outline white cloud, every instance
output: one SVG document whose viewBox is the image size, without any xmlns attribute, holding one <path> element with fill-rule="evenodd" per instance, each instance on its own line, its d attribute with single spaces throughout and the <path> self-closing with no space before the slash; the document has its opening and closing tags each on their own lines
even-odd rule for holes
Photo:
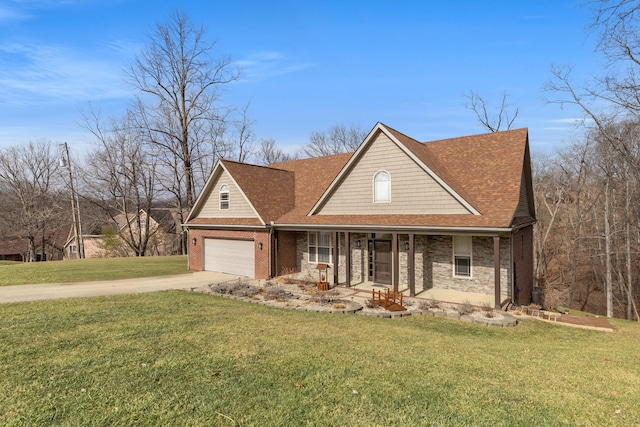
<svg viewBox="0 0 640 427">
<path fill-rule="evenodd" d="M 26 16 L 24 13 L 19 11 L 14 8 L 9 7 L 8 5 L 4 5 L 0 4 L 0 22 L 22 19 Z"/>
<path fill-rule="evenodd" d="M 271 77 L 299 72 L 314 66 L 312 63 L 295 63 L 279 52 L 269 51 L 262 51 L 251 54 L 247 58 L 234 62 L 242 71 L 244 76 L 244 80 L 254 81 L 261 80 Z"/>
<path fill-rule="evenodd" d="M 82 101 L 126 97 L 128 93 L 122 81 L 122 72 L 116 59 L 104 57 L 92 57 L 86 53 L 63 47 L 36 43 L 14 43 L 0 46 L 0 94 L 5 104 L 22 105 L 37 104 L 53 101 L 57 102 Z"/>
</svg>

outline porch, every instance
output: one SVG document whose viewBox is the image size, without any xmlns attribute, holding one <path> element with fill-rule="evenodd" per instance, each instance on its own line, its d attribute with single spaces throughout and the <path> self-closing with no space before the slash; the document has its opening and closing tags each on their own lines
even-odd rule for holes
<svg viewBox="0 0 640 427">
<path fill-rule="evenodd" d="M 404 295 L 455 303 L 468 301 L 474 305 L 489 305 L 499 307 L 503 301 L 512 297 L 511 250 L 510 235 L 474 235 L 467 238 L 468 246 L 466 271 L 459 272 L 456 263 L 458 257 L 456 253 L 456 238 L 454 234 L 398 233 L 390 230 L 390 233 L 346 232 L 296 232 L 289 241 L 295 244 L 295 269 L 301 276 L 312 280 L 318 277 L 317 267 L 321 262 L 329 267 L 325 270 L 326 281 L 334 285 L 347 286 L 364 293 L 373 290 L 394 289 Z"/>
<path fill-rule="evenodd" d="M 419 299 L 440 301 L 447 303 L 461 303 L 468 302 L 472 305 L 477 306 L 494 305 L 494 296 L 475 292 L 466 292 L 452 289 L 440 288 L 432 288 L 417 292 L 414 296 Z M 383 292 L 387 289 L 394 289 L 391 285 L 382 284 L 371 282 L 358 283 L 352 282 L 350 289 L 370 295 L 373 290 Z M 399 292 L 406 296 L 411 296 L 409 288 L 400 288 Z"/>
</svg>

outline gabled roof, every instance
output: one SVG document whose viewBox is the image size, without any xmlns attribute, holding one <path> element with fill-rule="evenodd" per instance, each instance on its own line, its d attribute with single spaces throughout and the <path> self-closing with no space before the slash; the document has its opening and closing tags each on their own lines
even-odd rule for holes
<svg viewBox="0 0 640 427">
<path fill-rule="evenodd" d="M 423 147 L 436 157 L 446 162 L 447 173 L 463 181 L 452 184 L 458 188 L 465 187 L 467 199 L 476 206 L 483 216 L 492 219 L 498 226 L 510 226 L 519 202 L 520 190 L 523 172 L 531 168 L 528 164 L 528 129 L 518 129 L 449 139 L 424 143 Z"/>
<path fill-rule="evenodd" d="M 473 214 L 479 214 L 476 210 L 435 172 L 428 166 L 431 164 L 441 170 L 441 173 L 446 171 L 441 168 L 437 159 L 433 158 L 429 155 L 425 156 L 428 163 L 425 163 L 422 158 L 416 155 L 416 151 L 420 151 L 424 146 L 416 141 L 380 123 L 376 125 L 346 164 L 334 179 L 329 187 L 315 204 L 309 213 L 310 216 L 316 213 L 333 189 L 340 184 L 341 180 L 365 153 L 368 146 L 375 140 L 376 136 L 379 132 L 385 133 L 395 144 L 418 164 L 422 169 L 442 186 L 447 191 Z"/>
<path fill-rule="evenodd" d="M 535 221 L 535 212 L 530 209 L 532 216 L 526 219 L 514 217 L 520 198 L 520 186 L 524 184 L 530 193 L 531 181 L 527 129 L 522 129 L 476 135 L 422 143 L 378 122 L 356 152 L 276 163 L 266 167 L 244 164 L 225 160 L 220 162 L 236 181 L 249 201 L 264 221 L 273 221 L 280 226 L 308 226 L 431 227 L 435 228 L 448 227 L 504 228 Z M 321 215 L 315 214 L 333 189 L 340 184 L 341 180 L 366 152 L 366 147 L 381 131 L 408 156 L 468 210 L 469 214 L 417 214 Z M 195 205 L 188 219 L 189 224 L 250 225 L 248 219 L 197 218 Z"/>
<path fill-rule="evenodd" d="M 226 169 L 242 190 L 251 204 L 265 223 L 275 220 L 294 207 L 295 203 L 295 175 L 289 171 L 272 167 L 259 166 L 226 160 L 221 160 Z"/>
<path fill-rule="evenodd" d="M 295 206 L 295 175 L 289 171 L 272 167 L 261 166 L 220 159 L 188 216 L 186 221 L 192 224 L 219 224 L 242 225 L 263 225 L 275 220 Z M 202 196 L 211 192 L 211 187 L 214 183 L 214 177 L 218 176 L 222 170 L 226 171 L 241 191 L 243 196 L 255 212 L 258 218 L 215 218 L 208 219 L 196 218 L 197 214 L 202 207 L 205 201 Z"/>
</svg>

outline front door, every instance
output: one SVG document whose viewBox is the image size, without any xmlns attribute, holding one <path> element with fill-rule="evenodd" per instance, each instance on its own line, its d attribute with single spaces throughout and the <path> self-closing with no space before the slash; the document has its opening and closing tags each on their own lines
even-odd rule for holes
<svg viewBox="0 0 640 427">
<path fill-rule="evenodd" d="M 373 278 L 374 282 L 390 285 L 391 283 L 391 263 L 392 259 L 391 254 L 391 241 L 384 241 L 374 240 L 373 243 L 374 266 L 373 271 L 374 271 Z"/>
</svg>

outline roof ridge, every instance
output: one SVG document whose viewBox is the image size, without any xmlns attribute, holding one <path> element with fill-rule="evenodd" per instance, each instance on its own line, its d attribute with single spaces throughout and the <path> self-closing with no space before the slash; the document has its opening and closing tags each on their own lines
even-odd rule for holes
<svg viewBox="0 0 640 427">
<path fill-rule="evenodd" d="M 269 165 L 260 165 L 251 163 L 243 162 L 236 161 L 223 158 L 220 158 L 220 161 L 224 163 L 233 163 L 237 165 L 254 167 L 267 169 L 279 171 L 290 172 L 285 169 L 276 168 L 272 167 Z"/>
<path fill-rule="evenodd" d="M 452 137 L 434 140 L 424 141 L 419 143 L 426 145 L 426 144 L 456 140 L 461 140 L 481 137 L 485 136 L 491 136 L 491 135 L 495 136 L 499 134 L 512 133 L 526 131 L 524 132 L 528 132 L 528 127 L 522 127 L 524 128 L 510 129 L 502 131 L 492 132 L 487 132 L 461 136 L 456 137 Z"/>
<path fill-rule="evenodd" d="M 345 152 L 332 154 L 321 156 L 313 157 L 309 157 L 298 159 L 294 159 L 271 163 L 269 166 L 271 168 L 275 168 L 271 165 L 284 165 L 291 164 L 299 162 L 312 161 L 326 160 L 331 158 L 335 158 L 335 157 L 348 155 L 348 154 L 352 155 L 356 152 L 354 151 Z"/>
</svg>

